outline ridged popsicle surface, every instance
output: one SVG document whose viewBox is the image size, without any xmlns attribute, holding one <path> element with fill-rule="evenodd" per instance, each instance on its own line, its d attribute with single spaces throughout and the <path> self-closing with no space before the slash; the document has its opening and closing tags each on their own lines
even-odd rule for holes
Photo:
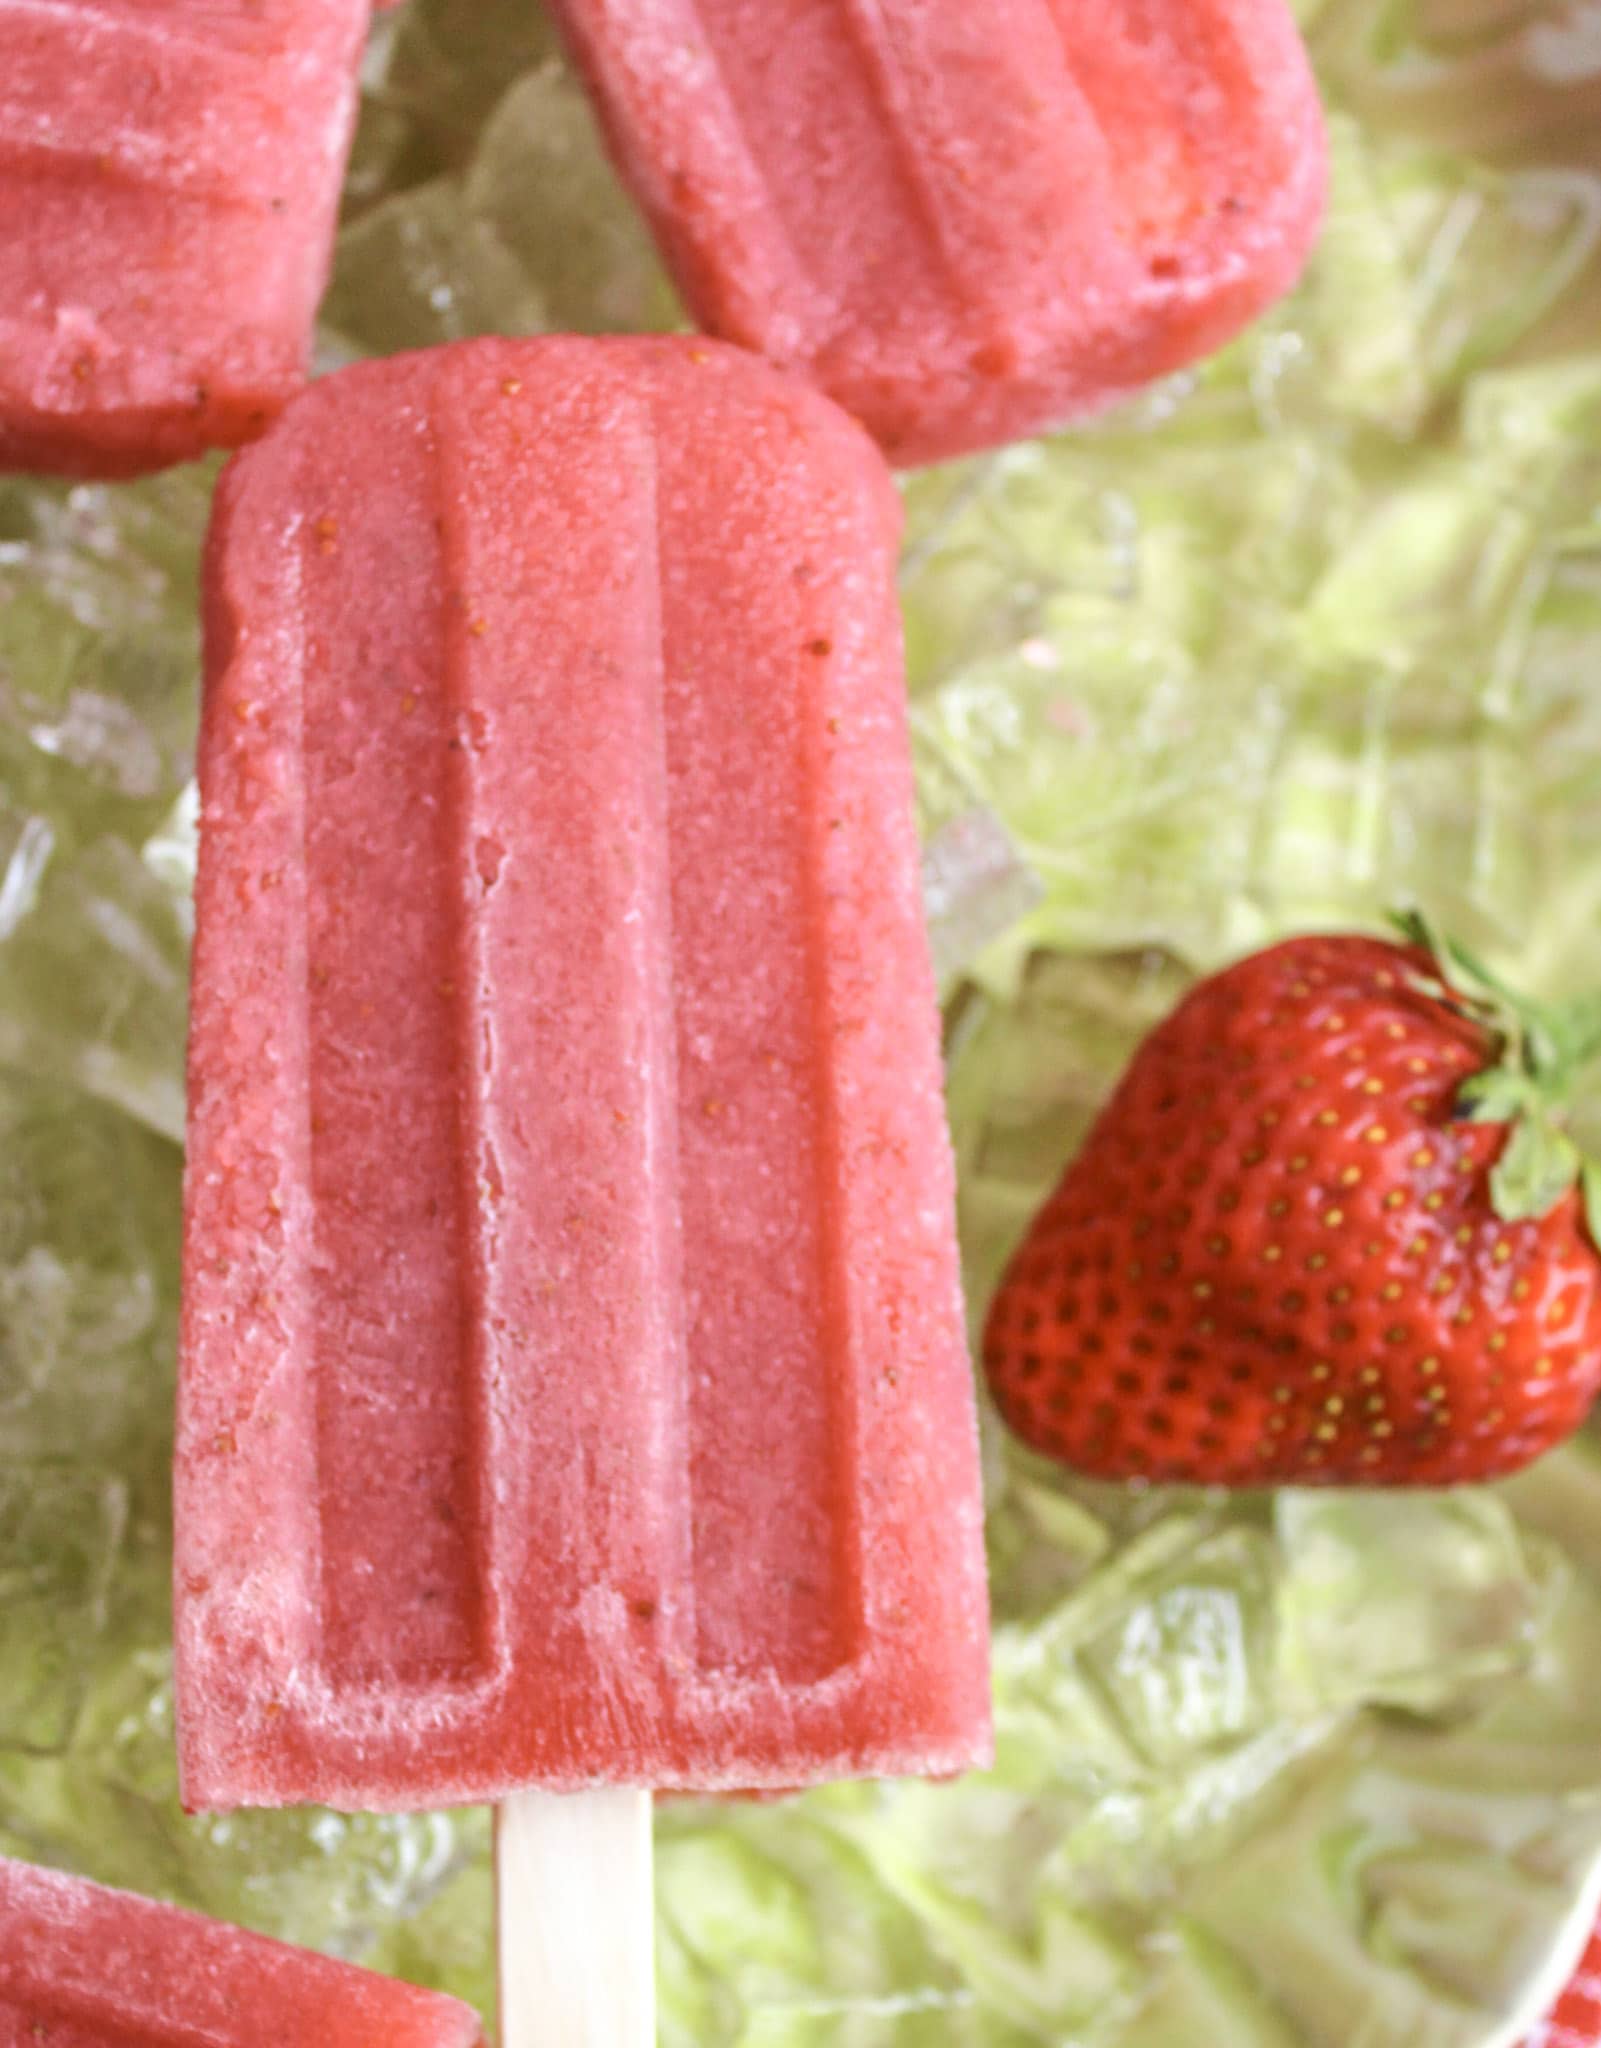
<svg viewBox="0 0 1601 2048">
<path fill-rule="evenodd" d="M 747 356 L 706 342 L 485 342 L 361 367 L 315 386 L 225 477 L 210 551 L 178 1507 L 178 1632 L 185 1797 L 197 1807 L 298 1800 L 398 1808 L 608 1782 L 711 1788 L 965 1767 L 988 1743 L 987 1642 L 974 1414 L 962 1329 L 933 991 L 920 915 L 894 576 L 898 505 L 871 443 L 825 399 Z"/>
</svg>

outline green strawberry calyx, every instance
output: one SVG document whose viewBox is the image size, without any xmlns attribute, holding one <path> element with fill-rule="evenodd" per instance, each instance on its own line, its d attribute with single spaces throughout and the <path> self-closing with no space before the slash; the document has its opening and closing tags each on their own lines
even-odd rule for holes
<svg viewBox="0 0 1601 2048">
<path fill-rule="evenodd" d="M 1439 969 L 1440 981 L 1422 980 L 1424 990 L 1490 1032 L 1499 1046 L 1495 1061 L 1464 1082 L 1457 1101 L 1462 1112 L 1473 1121 L 1509 1125 L 1509 1139 L 1491 1173 L 1490 1190 L 1495 1211 L 1508 1222 L 1544 1217 L 1575 1185 L 1580 1183 L 1592 1240 L 1601 1248 L 1601 1161 L 1586 1157 L 1566 1127 L 1584 1072 L 1601 1054 L 1601 993 L 1562 1004 L 1540 1004 L 1517 992 L 1458 940 L 1441 934 L 1423 912 L 1414 908 L 1395 914 L 1393 922 L 1407 942 L 1429 953 Z"/>
</svg>

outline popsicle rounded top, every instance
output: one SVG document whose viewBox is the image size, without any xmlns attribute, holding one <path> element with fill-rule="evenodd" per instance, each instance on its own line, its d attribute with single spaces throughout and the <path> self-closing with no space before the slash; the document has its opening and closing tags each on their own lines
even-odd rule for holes
<svg viewBox="0 0 1601 2048">
<path fill-rule="evenodd" d="M 358 67 L 371 4 L 364 0 L 73 0 L 0 0 L 0 468 L 114 478 L 156 468 L 256 436 L 306 377 L 315 309 L 328 275 L 340 184 L 355 117 Z"/>
<path fill-rule="evenodd" d="M 988 1643 L 974 1408 L 962 1324 L 932 978 L 922 931 L 895 582 L 898 500 L 878 452 L 831 402 L 751 356 L 700 339 L 482 341 L 361 366 L 315 384 L 224 476 L 209 551 L 176 1533 L 180 1748 L 187 1802 L 412 1807 L 606 1783 L 747 1790 L 852 1775 L 956 1771 L 988 1755 Z"/>
<path fill-rule="evenodd" d="M 1293 284 L 1315 235 L 1325 193 L 1325 139 L 1315 84 L 1286 0 L 822 0 L 555 0 L 624 177 L 646 210 L 688 307 L 703 327 L 810 377 L 867 424 L 896 463 L 921 463 L 1025 436 L 1102 406 L 1216 349 Z"/>
<path fill-rule="evenodd" d="M 459 2001 L 208 1919 L 69 1876 L 0 1858 L 0 2048 L 197 2048 L 257 2048 L 269 2041 L 277 2048 L 485 2048 L 478 2016 Z"/>
</svg>

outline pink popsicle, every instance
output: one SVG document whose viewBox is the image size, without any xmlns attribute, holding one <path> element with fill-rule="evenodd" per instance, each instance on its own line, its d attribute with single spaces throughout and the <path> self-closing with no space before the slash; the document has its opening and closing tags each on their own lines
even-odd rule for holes
<svg viewBox="0 0 1601 2048">
<path fill-rule="evenodd" d="M 893 460 L 918 463 L 1023 436 L 1099 407 L 1219 346 L 1289 287 L 1302 266 L 1321 212 L 1326 158 L 1316 89 L 1286 0 L 762 0 L 553 0 L 595 96 L 619 166 L 650 218 L 685 299 L 701 326 L 811 377 L 871 427 Z"/>
<path fill-rule="evenodd" d="M 260 432 L 306 375 L 313 315 L 329 270 L 338 193 L 355 112 L 357 67 L 372 0 L 54 0 L 0 0 L 0 467 L 80 475 L 125 476 L 247 440 Z"/>
<path fill-rule="evenodd" d="M 457 2048 L 484 2048 L 481 2026 L 467 2005 L 145 1899 L 0 1858 L 0 2048 L 243 2048 Z"/>
<path fill-rule="evenodd" d="M 314 385 L 224 479 L 210 550 L 177 1517 L 181 1753 L 187 1802 L 411 1807 L 599 1785 L 760 1788 L 856 1774 L 955 1772 L 988 1753 L 987 1635 L 974 1414 L 961 1320 L 933 990 L 921 925 L 894 581 L 898 504 L 879 455 L 830 402 L 750 357 L 709 342 L 485 341 L 359 367 Z"/>
</svg>

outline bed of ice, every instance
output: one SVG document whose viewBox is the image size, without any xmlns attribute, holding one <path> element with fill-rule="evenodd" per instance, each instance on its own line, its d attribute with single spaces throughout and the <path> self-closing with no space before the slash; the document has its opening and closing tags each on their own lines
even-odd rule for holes
<svg viewBox="0 0 1601 2048">
<path fill-rule="evenodd" d="M 1575 0 L 1331 0 L 1303 7 L 1335 123 L 1335 202 L 1323 247 L 1298 297 L 1209 368 L 1090 428 L 910 480 L 904 583 L 931 920 L 947 1005 L 951 1090 L 973 1308 L 1136 1037 L 1195 971 L 1298 925 L 1373 920 L 1411 894 L 1539 988 L 1601 980 L 1601 7 Z M 663 2040 L 674 2048 L 1044 2048 L 1346 2048 L 1360 2012 L 1363 2048 L 1480 2048 L 1539 1971 L 1601 1850 L 1601 1456 L 1583 1441 L 1507 1488 L 1414 1499 L 1137 1495 L 1078 1486 L 994 1438 L 989 1444 L 1001 1758 L 994 1775 L 953 1786 L 841 1787 L 779 1805 L 668 1808 L 660 1817 Z M 493 2004 L 486 1821 L 481 1814 L 355 1819 L 319 1812 L 185 1819 L 174 1798 L 167 1573 L 196 637 L 195 565 L 213 471 L 207 466 L 126 488 L 0 483 L 0 1849 L 178 1900 Z M 487 332 L 670 326 L 676 307 L 534 0 L 414 0 L 376 28 L 321 361 Z"/>
</svg>

